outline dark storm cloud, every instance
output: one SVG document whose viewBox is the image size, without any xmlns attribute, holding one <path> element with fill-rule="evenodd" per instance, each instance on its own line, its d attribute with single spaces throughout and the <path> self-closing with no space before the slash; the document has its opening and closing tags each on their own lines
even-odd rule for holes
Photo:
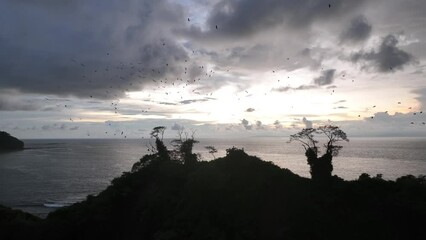
<svg viewBox="0 0 426 240">
<path fill-rule="evenodd" d="M 402 70 L 405 65 L 415 62 L 414 58 L 411 54 L 406 52 L 402 50 L 397 47 L 398 43 L 398 39 L 394 35 L 390 34 L 384 37 L 379 47 L 378 51 L 373 50 L 369 52 L 359 52 L 352 55 L 351 60 L 354 62 L 364 61 L 371 65 L 380 72 L 392 72 L 396 70 Z M 366 64 L 362 68 L 369 68 Z"/>
<path fill-rule="evenodd" d="M 216 4 L 212 10 L 207 22 L 210 32 L 219 32 L 216 34 L 239 38 L 271 28 L 284 23 L 289 26 L 296 29 L 307 27 L 313 22 L 318 20 L 322 20 L 339 17 L 353 11 L 365 1 L 336 0 L 332 2 L 332 7 L 329 8 L 330 1 L 326 0 L 302 0 L 298 1 L 268 0 L 263 1 L 253 0 L 240 1 L 238 0 L 223 0 Z M 200 29 L 193 27 L 192 32 L 195 36 L 203 34 Z"/>
<path fill-rule="evenodd" d="M 351 21 L 351 22 L 348 29 L 343 32 L 342 33 L 340 37 L 342 42 L 361 42 L 369 38 L 370 35 L 372 30 L 372 26 L 368 21 L 365 16 L 361 15 L 356 17 Z"/>
<path fill-rule="evenodd" d="M 179 6 L 164 0 L 154 1 L 119 0 L 105 1 L 98 0 L 90 1 L 15 1 L 8 0 L 0 2 L 0 69 L 0 89 L 16 89 L 20 91 L 61 95 L 73 95 L 85 97 L 112 98 L 122 96 L 126 90 L 142 89 L 150 79 L 182 74 L 188 57 L 184 49 L 172 38 L 172 30 L 182 25 L 185 21 L 183 9 Z M 197 75 L 196 71 L 190 70 L 191 77 Z"/>
<path fill-rule="evenodd" d="M 180 35 L 192 39 L 193 45 L 202 48 L 208 44 L 209 48 L 199 53 L 208 58 L 217 65 L 224 68 L 231 67 L 264 71 L 278 67 L 289 71 L 309 66 L 312 69 L 318 69 L 321 65 L 323 59 L 328 57 L 326 49 L 314 49 L 304 54 L 299 53 L 304 49 L 311 48 L 311 38 L 313 37 L 312 26 L 321 24 L 326 29 L 330 30 L 331 19 L 336 22 L 345 21 L 358 12 L 364 1 L 337 0 L 330 3 L 333 7 L 329 8 L 330 1 L 320 0 L 303 0 L 299 1 L 289 0 L 267 0 L 263 1 L 253 0 L 222 0 L 210 6 L 205 25 L 201 26 L 195 24 L 177 31 Z M 282 62 L 286 57 L 291 57 L 291 61 Z"/>
<path fill-rule="evenodd" d="M 321 76 L 318 77 L 314 79 L 314 83 L 319 86 L 329 85 L 333 83 L 334 79 L 334 75 L 336 70 L 334 69 L 329 69 L 325 71 L 324 71 Z"/>
</svg>

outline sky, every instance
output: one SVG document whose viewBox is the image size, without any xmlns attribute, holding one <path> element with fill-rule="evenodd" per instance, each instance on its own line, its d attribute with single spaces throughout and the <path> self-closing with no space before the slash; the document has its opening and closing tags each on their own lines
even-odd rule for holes
<svg viewBox="0 0 426 240">
<path fill-rule="evenodd" d="M 212 0 L 153 1 L 147 0 L 2 0 L 0 5 L 0 130 L 21 138 L 147 138 L 151 129 L 156 126 L 167 126 L 166 136 L 174 137 L 179 131 L 195 132 L 195 137 L 242 137 L 271 136 L 286 137 L 304 128 L 325 125 L 337 125 L 351 137 L 372 137 L 385 136 L 422 137 L 426 136 L 426 51 L 426 1 L 420 0 Z"/>
</svg>

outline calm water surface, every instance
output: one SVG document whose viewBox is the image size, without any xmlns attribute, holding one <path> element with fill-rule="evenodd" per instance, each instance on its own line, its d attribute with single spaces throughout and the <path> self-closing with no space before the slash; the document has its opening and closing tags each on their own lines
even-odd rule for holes
<svg viewBox="0 0 426 240">
<path fill-rule="evenodd" d="M 40 216 L 44 216 L 49 212 L 61 206 L 65 206 L 82 200 L 89 194 L 97 194 L 105 188 L 113 178 L 120 176 L 122 172 L 130 170 L 132 165 L 144 155 L 148 153 L 147 148 L 148 140 L 119 140 L 115 139 L 105 140 L 85 139 L 81 140 L 25 140 L 26 150 L 18 152 L 0 154 L 0 204 L 21 209 Z M 395 179 L 406 174 L 419 175 L 426 175 L 426 138 L 354 138 L 348 143 L 343 143 L 344 147 L 339 156 L 333 159 L 334 169 L 333 173 L 347 180 L 356 179 L 363 172 L 373 175 L 381 173 L 385 179 Z M 294 143 L 286 143 L 289 138 L 249 138 L 245 139 L 199 139 L 200 143 L 195 146 L 194 152 L 201 153 L 203 160 L 211 160 L 212 156 L 203 147 L 210 144 L 218 149 L 217 157 L 225 156 L 225 150 L 233 146 L 245 149 L 249 154 L 258 156 L 264 160 L 273 162 L 280 167 L 289 169 L 299 175 L 309 177 L 309 169 L 304 156 L 304 151 L 300 144 Z"/>
</svg>

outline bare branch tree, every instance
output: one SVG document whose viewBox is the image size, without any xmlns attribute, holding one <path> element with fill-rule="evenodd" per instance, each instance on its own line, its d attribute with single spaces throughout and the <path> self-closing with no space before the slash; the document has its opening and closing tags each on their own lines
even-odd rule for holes
<svg viewBox="0 0 426 240">
<path fill-rule="evenodd" d="M 150 134 L 151 136 L 152 137 L 153 137 L 162 141 L 163 139 L 164 133 L 166 129 L 166 127 L 164 126 L 156 126 L 158 127 L 154 127 Z"/>
<path fill-rule="evenodd" d="M 313 149 L 317 153 L 318 150 L 317 149 L 316 143 L 318 143 L 319 142 L 314 139 L 314 133 L 316 133 L 316 129 L 312 128 L 306 128 L 299 132 L 290 136 L 290 142 L 293 141 L 297 141 L 301 143 L 305 150 L 309 149 Z"/>
<path fill-rule="evenodd" d="M 205 146 L 206 149 L 210 151 L 208 152 L 214 157 L 212 158 L 216 159 L 214 153 L 217 153 L 217 149 L 213 146 Z"/>
</svg>

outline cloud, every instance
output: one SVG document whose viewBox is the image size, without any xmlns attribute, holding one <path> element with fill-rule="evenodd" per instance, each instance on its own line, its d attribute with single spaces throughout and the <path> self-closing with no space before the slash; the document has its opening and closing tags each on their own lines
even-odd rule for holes
<svg viewBox="0 0 426 240">
<path fill-rule="evenodd" d="M 315 85 L 302 85 L 298 87 L 292 87 L 288 86 L 284 87 L 274 88 L 271 90 L 278 92 L 287 92 L 291 90 L 297 91 L 301 90 L 305 90 L 316 89 L 319 87 Z"/>
<path fill-rule="evenodd" d="M 252 130 L 252 125 L 250 125 L 248 120 L 244 119 L 240 121 L 242 122 L 241 123 L 246 130 Z"/>
<path fill-rule="evenodd" d="M 347 107 L 343 106 L 338 106 L 336 107 L 332 108 L 334 109 L 347 109 Z"/>
<path fill-rule="evenodd" d="M 314 83 L 319 86 L 329 85 L 333 83 L 334 79 L 334 75 L 336 70 L 334 69 L 329 69 L 325 71 L 324 71 L 321 76 L 318 77 L 314 79 Z"/>
<path fill-rule="evenodd" d="M 290 71 L 307 67 L 311 69 L 319 69 L 323 64 L 323 60 L 328 60 L 331 50 L 321 44 L 323 37 L 319 37 L 315 29 L 320 28 L 329 35 L 336 35 L 334 28 L 335 22 L 345 22 L 359 12 L 366 1 L 337 0 L 332 3 L 333 7 L 329 8 L 329 1 L 323 0 L 314 1 L 310 0 L 291 1 L 271 0 L 262 1 L 254 0 L 220 0 L 203 8 L 205 12 L 205 22 L 198 24 L 191 24 L 177 31 L 179 36 L 189 39 L 191 48 L 195 48 L 201 59 L 209 61 L 222 69 L 230 68 L 244 70 L 245 72 L 258 70 L 267 71 L 278 67 L 282 70 Z M 290 61 L 282 62 L 289 57 Z"/>
<path fill-rule="evenodd" d="M 328 8 L 329 1 L 323 0 L 313 1 L 309 0 L 291 1 L 270 0 L 266 1 L 251 0 L 241 1 L 231 0 L 233 1 L 223 0 L 216 4 L 207 20 L 207 33 L 213 33 L 234 38 L 243 38 L 253 34 L 258 33 L 283 24 L 291 28 L 307 28 L 314 22 L 342 16 L 357 9 L 365 1 L 357 1 L 343 0 L 333 1 L 333 8 Z M 195 27 L 191 29 L 194 35 L 200 35 L 204 33 L 201 29 Z"/>
<path fill-rule="evenodd" d="M 370 37 L 372 29 L 372 26 L 368 21 L 365 16 L 361 15 L 358 16 L 354 18 L 353 18 L 350 24 L 348 29 L 341 33 L 340 38 L 342 42 L 350 42 L 355 43 L 364 41 Z"/>
<path fill-rule="evenodd" d="M 179 104 L 168 102 L 156 102 L 159 104 L 163 105 L 167 105 L 172 106 L 177 105 Z"/>
<path fill-rule="evenodd" d="M 282 127 L 282 125 L 279 120 L 276 120 L 273 124 L 276 130 L 277 129 L 281 129 Z"/>
<path fill-rule="evenodd" d="M 306 117 L 303 117 L 302 121 L 305 126 L 305 128 L 312 128 L 313 126 L 313 125 L 312 121 L 307 120 Z"/>
<path fill-rule="evenodd" d="M 44 131 L 59 130 L 66 130 L 67 128 L 68 127 L 64 124 L 53 123 L 55 124 L 48 125 L 44 125 L 40 128 Z"/>
<path fill-rule="evenodd" d="M 245 112 L 253 112 L 256 110 L 253 108 L 247 108 Z"/>
<path fill-rule="evenodd" d="M 181 104 L 189 104 L 199 102 L 205 102 L 211 100 L 216 100 L 213 98 L 205 98 L 201 99 L 191 99 L 180 101 Z"/>
<path fill-rule="evenodd" d="M 2 52 L 0 56 L 0 88 L 15 89 L 26 92 L 61 95 L 73 95 L 81 97 L 114 98 L 124 96 L 125 91 L 138 90 L 151 84 L 151 80 L 171 76 L 176 77 L 184 74 L 185 60 L 189 59 L 185 49 L 177 41 L 172 32 L 185 23 L 184 11 L 180 5 L 164 0 L 155 1 L 143 0 L 107 1 L 95 0 L 93 1 L 43 1 L 35 3 L 31 1 L 1 1 L 0 6 L 0 48 Z M 191 70 L 189 74 L 193 76 L 198 75 L 196 71 Z"/>
<path fill-rule="evenodd" d="M 412 91 L 414 93 L 418 95 L 418 96 L 414 98 L 417 99 L 420 103 L 421 107 L 424 109 L 426 109 L 426 88 L 419 88 L 421 89 L 416 89 Z"/>
<path fill-rule="evenodd" d="M 171 130 L 180 131 L 184 130 L 185 129 L 183 125 L 180 125 L 176 123 L 174 123 L 171 128 Z"/>
<path fill-rule="evenodd" d="M 257 120 L 259 121 L 256 121 L 256 129 L 264 129 L 264 127 L 261 121 Z"/>
<path fill-rule="evenodd" d="M 372 115 L 374 118 L 368 117 L 364 118 L 363 121 L 341 121 L 337 123 L 349 136 L 376 136 L 374 137 L 383 136 L 407 136 L 412 137 L 416 136 L 423 137 L 426 133 L 426 123 L 424 124 L 422 123 L 426 122 L 424 112 L 423 114 L 417 113 L 415 116 L 413 112 L 406 113 L 402 113 L 396 112 L 395 114 L 391 115 L 386 112 L 377 112 Z"/>
<path fill-rule="evenodd" d="M 319 88 L 319 87 L 329 85 L 333 83 L 334 81 L 334 77 L 336 69 L 329 69 L 324 71 L 323 71 L 321 75 L 318 77 L 313 79 L 313 84 L 309 85 L 303 85 L 296 87 L 291 87 L 289 86 L 276 88 L 272 89 L 273 91 L 282 92 L 286 92 L 291 90 L 295 91 L 302 90 L 307 90 Z M 336 86 L 332 85 L 333 86 L 328 86 L 327 89 L 336 88 Z"/>
<path fill-rule="evenodd" d="M 20 99 L 15 98 L 11 96 L 6 95 L 4 96 L 0 96 L 0 111 L 35 111 L 40 109 L 39 105 L 33 102 L 27 101 Z"/>
<path fill-rule="evenodd" d="M 352 62 L 366 61 L 370 65 L 372 64 L 374 68 L 380 72 L 393 72 L 397 70 L 402 70 L 404 66 L 410 63 L 414 63 L 415 61 L 414 57 L 409 53 L 402 50 L 397 47 L 399 41 L 398 38 L 391 34 L 384 37 L 379 47 L 378 51 L 373 50 L 369 52 L 359 52 L 352 55 L 351 58 Z M 362 68 L 370 68 L 366 63 Z"/>
</svg>

